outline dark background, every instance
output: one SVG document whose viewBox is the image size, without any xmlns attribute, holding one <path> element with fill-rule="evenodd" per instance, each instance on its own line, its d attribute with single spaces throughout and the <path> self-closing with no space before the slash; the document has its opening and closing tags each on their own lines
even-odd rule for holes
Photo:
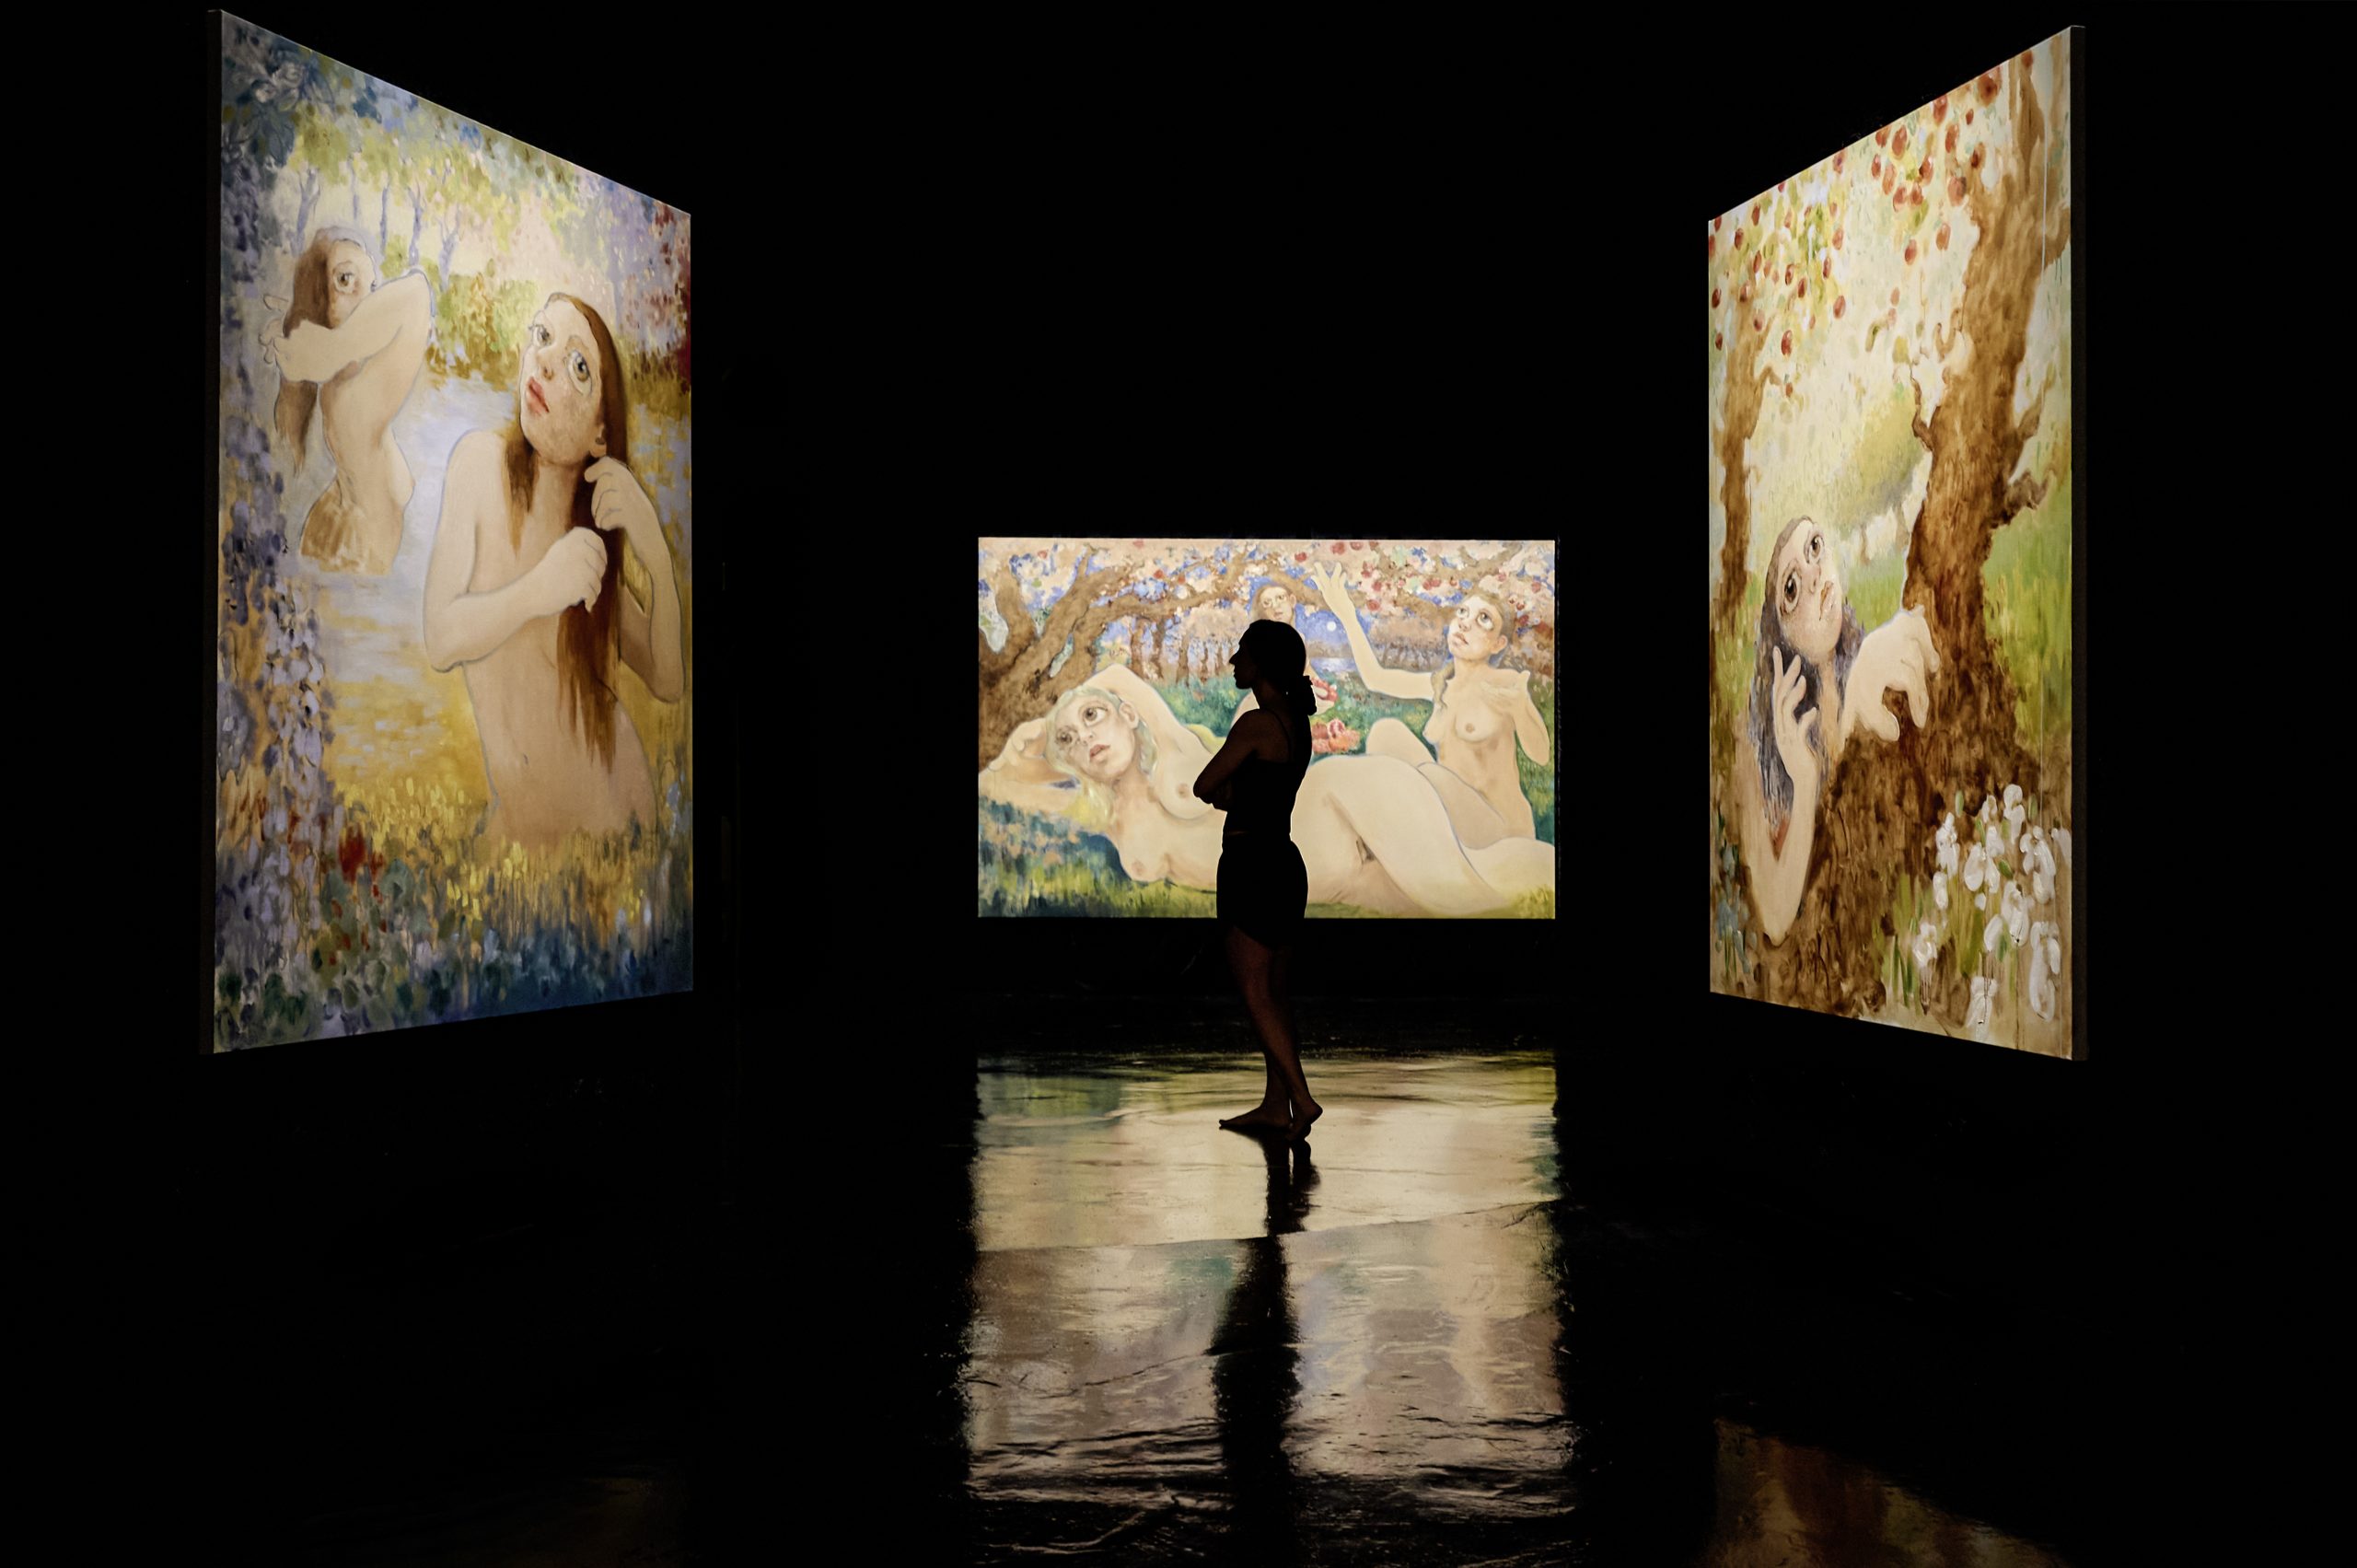
<svg viewBox="0 0 2357 1568">
<path fill-rule="evenodd" d="M 2293 613 L 2275 628 L 2208 598 L 2249 524 L 2329 542 L 2347 506 L 2315 497 L 2314 379 L 2344 354 L 2328 71 L 2347 29 L 2327 7 L 2180 7 L 1744 23 L 1620 17 L 1596 30 L 1154 38 L 937 21 L 867 39 L 693 18 L 622 34 L 465 12 L 463 32 L 400 16 L 240 10 L 250 20 L 687 210 L 699 257 L 699 986 L 694 997 L 201 1058 L 193 952 L 135 986 L 101 969 L 80 983 L 110 999 L 85 1099 L 118 1156 L 75 1146 L 59 1229 L 93 1280 L 86 1430 L 105 1444 L 124 1408 L 165 1410 L 183 1501 L 167 1528 L 192 1559 L 248 1561 L 462 1523 L 484 1493 L 634 1463 L 674 1478 L 704 1544 L 892 1517 L 901 1453 L 933 1376 L 942 1225 L 924 1149 L 970 1109 L 976 1020 L 1072 1006 L 1076 1031 L 1203 985 L 1199 933 L 978 928 L 965 912 L 963 772 L 929 761 L 936 732 L 963 746 L 963 598 L 910 587 L 983 532 L 1366 531 L 1562 538 L 1561 918 L 1550 930 L 1412 925 L 1329 948 L 1303 995 L 1425 997 L 1552 1033 L 1570 1177 L 1596 1192 L 1738 1191 L 1764 1234 L 1833 1234 L 2003 1312 L 2059 1299 L 2065 1357 L 2086 1366 L 2080 1480 L 2121 1499 L 2116 1446 L 2214 1397 L 2218 1309 L 2296 1220 L 2252 1202 L 2311 1190 L 2320 1114 L 2279 1086 L 2259 1130 L 2241 1098 L 2296 1077 L 2314 1039 L 2293 1016 L 2331 977 L 2258 916 L 2291 847 L 2235 748 L 2316 743 L 2249 702 L 2299 698 Z M 1663 846 L 1689 842 L 1700 724 L 1679 621 L 1701 526 L 1690 489 L 1690 314 L 1694 223 L 2075 20 L 2084 21 L 2075 409 L 2089 615 L 2077 641 L 2090 857 L 2086 1062 L 2058 1063 L 1708 996 L 1683 954 L 1700 909 Z M 190 125 L 181 245 L 157 247 L 211 365 L 212 23 L 192 14 L 135 50 L 152 112 Z M 112 652 L 115 681 L 197 654 L 194 547 L 134 581 L 141 633 Z M 166 795 L 202 784 L 194 682 L 155 701 L 190 761 L 161 770 Z M 152 830 L 193 883 L 211 822 L 193 799 Z M 159 778 L 137 775 L 107 809 L 152 821 Z M 172 503 L 210 515 L 201 474 Z M 88 876 L 64 844 L 51 877 Z"/>
</svg>

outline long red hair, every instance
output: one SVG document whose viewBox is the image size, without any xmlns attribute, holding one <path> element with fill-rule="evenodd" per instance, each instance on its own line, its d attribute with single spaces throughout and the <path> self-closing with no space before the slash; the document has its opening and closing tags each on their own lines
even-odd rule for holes
<svg viewBox="0 0 2357 1568">
<path fill-rule="evenodd" d="M 611 766 L 615 743 L 613 668 L 616 661 L 623 544 L 610 539 L 603 580 L 594 611 L 575 603 L 561 613 L 558 635 L 559 696 L 572 728 L 586 738 L 603 764 Z M 583 300 L 558 292 L 549 298 L 575 305 L 589 325 L 598 355 L 606 456 L 628 467 L 627 404 L 621 366 L 610 332 L 600 315 Z M 511 548 L 519 548 L 535 486 L 537 467 L 519 421 L 505 431 L 505 456 L 510 506 Z M 585 478 L 578 481 L 571 500 L 569 528 L 592 528 L 593 485 Z"/>
</svg>

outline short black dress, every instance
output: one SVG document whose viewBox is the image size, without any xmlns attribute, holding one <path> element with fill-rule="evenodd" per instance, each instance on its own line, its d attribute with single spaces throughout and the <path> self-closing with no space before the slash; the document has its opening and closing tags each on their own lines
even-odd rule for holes
<svg viewBox="0 0 2357 1568">
<path fill-rule="evenodd" d="M 1306 721 L 1297 713 L 1281 714 L 1290 756 L 1282 761 L 1248 757 L 1232 777 L 1233 795 L 1225 827 L 1216 886 L 1218 917 L 1267 947 L 1285 947 L 1295 943 L 1306 913 L 1306 870 L 1289 832 L 1292 809 L 1312 750 Z"/>
</svg>

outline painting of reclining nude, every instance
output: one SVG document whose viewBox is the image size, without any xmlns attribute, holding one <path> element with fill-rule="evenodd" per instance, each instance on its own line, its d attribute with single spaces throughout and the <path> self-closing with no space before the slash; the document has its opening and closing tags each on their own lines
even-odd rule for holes
<svg viewBox="0 0 2357 1568">
<path fill-rule="evenodd" d="M 1313 699 L 1311 756 L 1296 796 L 1290 830 L 1307 876 L 1309 917 L 1553 918 L 1555 897 L 1554 541 L 1337 539 L 984 539 L 979 541 L 978 913 L 984 916 L 1213 916 L 1225 813 L 1190 787 L 1257 699 L 1230 664 L 1253 621 L 1280 621 L 1301 637 Z"/>
<path fill-rule="evenodd" d="M 1711 991 L 2067 1058 L 2074 1055 L 2073 552 L 2071 33 L 2004 60 L 1709 220 Z"/>
<path fill-rule="evenodd" d="M 221 17 L 218 436 L 213 969 L 208 1051 L 223 1051 L 685 990 L 692 978 L 692 563 L 688 215 L 250 24 Z"/>
</svg>

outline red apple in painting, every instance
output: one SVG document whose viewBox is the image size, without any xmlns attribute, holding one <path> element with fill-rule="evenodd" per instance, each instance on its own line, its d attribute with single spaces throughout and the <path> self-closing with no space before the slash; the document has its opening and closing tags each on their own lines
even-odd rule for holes
<svg viewBox="0 0 2357 1568">
<path fill-rule="evenodd" d="M 1759 314 L 1754 314 L 1754 326 L 1755 331 L 1764 331 L 1764 319 Z"/>
<path fill-rule="evenodd" d="M 1892 191 L 1896 174 L 1895 167 L 1885 168 L 1882 178 L 1881 188 L 1885 194 L 1889 194 Z"/>
<path fill-rule="evenodd" d="M 1807 325 L 1807 329 L 1813 331 L 1816 324 L 1817 318 L 1813 311 L 1808 319 Z"/>
<path fill-rule="evenodd" d="M 1940 225 L 1934 240 L 1938 248 L 1944 250 L 1948 248 L 1950 240 L 1950 226 L 1945 221 Z"/>
<path fill-rule="evenodd" d="M 1878 154 L 1873 159 L 1871 173 L 1874 177 L 1879 179 L 1882 172 L 1882 159 Z"/>
<path fill-rule="evenodd" d="M 1711 304 L 1713 308 L 1717 308 L 1720 304 L 1721 295 L 1721 290 L 1715 287 L 1712 290 Z"/>
<path fill-rule="evenodd" d="M 1724 331 L 1714 333 L 1714 340 L 1713 343 L 1714 349 L 1724 349 Z"/>
<path fill-rule="evenodd" d="M 2026 70 L 2034 67 L 2034 59 L 2033 52 L 2026 51 L 2019 57 L 2020 64 Z"/>
<path fill-rule="evenodd" d="M 1843 152 L 1837 152 L 1832 162 L 1832 168 L 1834 173 L 1838 174 L 1841 172 L 1847 151 Z"/>
<path fill-rule="evenodd" d="M 1806 298 L 1807 283 L 1805 277 L 1800 280 L 1798 291 L 1798 297 Z"/>
<path fill-rule="evenodd" d="M 1983 102 L 1993 102 L 2000 90 L 2000 77 L 1995 72 L 1983 74 L 1976 79 L 1976 87 Z"/>
<path fill-rule="evenodd" d="M 1886 325 L 1891 330 L 1895 330 L 1897 322 L 1897 311 L 1894 308 L 1887 313 Z"/>
<path fill-rule="evenodd" d="M 1906 246 L 1904 256 L 1906 262 L 1911 264 L 1916 258 L 1918 247 L 1916 242 L 1910 239 Z"/>
<path fill-rule="evenodd" d="M 1887 145 L 1890 133 L 1890 127 L 1885 126 L 1877 131 L 1875 138 L 1877 145 Z"/>
<path fill-rule="evenodd" d="M 1759 221 L 1760 209 L 1759 203 L 1755 203 L 1751 208 L 1750 220 L 1755 226 Z"/>
<path fill-rule="evenodd" d="M 1949 197 L 1952 202 L 1961 202 L 1966 198 L 1968 187 L 1963 176 L 1954 176 L 1949 181 Z"/>
<path fill-rule="evenodd" d="M 1788 262 L 1784 270 L 1783 283 L 1787 287 L 1793 283 L 1794 268 L 1793 263 Z"/>
<path fill-rule="evenodd" d="M 1901 186 L 1893 193 L 1892 202 L 1895 210 L 1903 209 L 1908 203 L 1910 187 Z"/>
<path fill-rule="evenodd" d="M 1842 318 L 1846 311 L 1846 295 L 1837 296 L 1833 308 L 1833 312 L 1837 319 Z"/>
<path fill-rule="evenodd" d="M 1824 258 L 1821 272 L 1821 276 L 1829 280 L 1831 257 L 1829 255 Z"/>
<path fill-rule="evenodd" d="M 1914 177 L 1915 180 L 1920 184 L 1929 179 L 1933 171 L 1933 162 L 1927 158 L 1921 167 Z"/>
<path fill-rule="evenodd" d="M 1944 94 L 1934 100 L 1933 110 L 1935 123 L 1944 121 L 1947 106 L 1947 95 Z"/>
<path fill-rule="evenodd" d="M 1907 144 L 1907 133 L 1903 126 L 1895 132 L 1891 145 L 1893 154 L 1903 153 Z"/>
<path fill-rule="evenodd" d="M 1965 117 L 1965 123 L 1969 126 L 1973 122 L 1975 110 L 1968 108 Z"/>
<path fill-rule="evenodd" d="M 1715 257 L 1715 236 L 1706 236 L 1707 245 L 1706 259 Z"/>
<path fill-rule="evenodd" d="M 1956 123 L 1950 123 L 1947 128 L 1944 141 L 1945 150 L 1952 155 L 1956 150 L 1960 126 Z"/>
<path fill-rule="evenodd" d="M 1780 180 L 1778 188 L 1779 192 L 1782 192 L 1785 189 L 1787 181 Z"/>
<path fill-rule="evenodd" d="M 1832 240 L 1833 247 L 1838 250 L 1842 248 L 1845 229 L 1838 226 Z"/>
<path fill-rule="evenodd" d="M 1733 244 L 1738 250 L 1742 249 L 1744 240 L 1745 230 L 1739 226 L 1735 235 Z"/>
<path fill-rule="evenodd" d="M 1900 292 L 1897 287 L 1891 291 L 1890 299 L 1890 304 L 1895 307 L 1899 301 Z"/>
<path fill-rule="evenodd" d="M 1792 350 L 1792 332 L 1788 329 L 1782 335 L 1780 352 L 1788 356 Z"/>
<path fill-rule="evenodd" d="M 1969 167 L 1977 170 L 1982 166 L 1983 149 L 1976 144 L 1969 159 Z"/>
<path fill-rule="evenodd" d="M 1751 285 L 1747 282 L 1742 287 L 1738 296 L 1739 302 L 1746 303 L 1750 301 L 1752 295 Z"/>
<path fill-rule="evenodd" d="M 1723 223 L 1723 216 L 1714 216 L 1713 220 L 1713 231 L 1717 231 L 1721 226 Z"/>
</svg>

